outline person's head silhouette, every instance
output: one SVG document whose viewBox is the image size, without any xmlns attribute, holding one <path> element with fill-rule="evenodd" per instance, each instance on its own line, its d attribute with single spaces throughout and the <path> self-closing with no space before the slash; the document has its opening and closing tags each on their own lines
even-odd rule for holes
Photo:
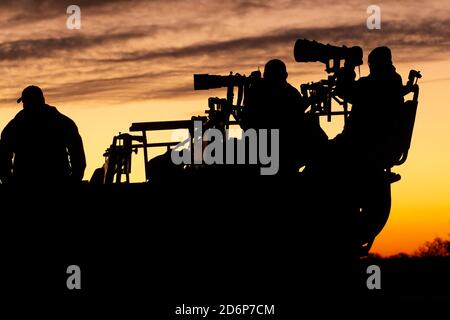
<svg viewBox="0 0 450 320">
<path fill-rule="evenodd" d="M 382 46 L 383 47 L 378 47 L 372 50 L 369 55 L 368 57 L 368 61 L 371 74 L 372 73 L 377 73 L 378 71 L 391 70 L 393 66 L 392 61 L 392 56 L 391 51 L 388 47 Z"/>
<path fill-rule="evenodd" d="M 288 75 L 286 66 L 284 62 L 278 59 L 272 59 L 266 63 L 264 70 L 264 79 L 274 83 L 286 82 Z"/>
<path fill-rule="evenodd" d="M 44 95 L 41 89 L 37 86 L 32 85 L 27 87 L 22 91 L 22 93 L 21 97 L 17 100 L 17 104 L 22 102 L 23 104 L 24 109 L 37 108 L 39 108 L 45 105 L 45 100 Z"/>
</svg>

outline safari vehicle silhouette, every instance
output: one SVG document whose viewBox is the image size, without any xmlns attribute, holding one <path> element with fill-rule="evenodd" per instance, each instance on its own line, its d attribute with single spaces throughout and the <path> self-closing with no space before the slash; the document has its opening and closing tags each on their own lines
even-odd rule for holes
<svg viewBox="0 0 450 320">
<path fill-rule="evenodd" d="M 132 153 L 142 149 L 144 157 L 146 183 L 155 186 L 175 184 L 187 179 L 191 182 L 205 180 L 223 186 L 218 193 L 226 197 L 227 187 L 233 184 L 252 181 L 259 185 L 266 185 L 265 191 L 272 190 L 276 196 L 282 192 L 274 186 L 282 186 L 288 189 L 293 198 L 301 198 L 302 203 L 296 205 L 303 219 L 316 221 L 321 215 L 330 218 L 328 227 L 322 222 L 319 233 L 328 233 L 327 239 L 333 241 L 346 233 L 343 247 L 347 248 L 349 256 L 357 257 L 367 255 L 375 238 L 382 230 L 388 219 L 391 207 L 391 192 L 390 185 L 400 180 L 400 175 L 392 172 L 392 168 L 405 163 L 410 148 L 418 103 L 419 88 L 417 81 L 421 76 L 420 72 L 411 69 L 407 83 L 402 90 L 404 95 L 413 94 L 412 98 L 404 102 L 400 110 L 395 154 L 383 168 L 375 174 L 364 178 L 363 187 L 346 173 L 334 176 L 318 177 L 310 173 L 306 163 L 304 170 L 294 177 L 288 178 L 289 183 L 285 183 L 285 178 L 270 178 L 266 181 L 255 175 L 254 165 L 224 166 L 217 165 L 209 166 L 194 164 L 178 166 L 171 162 L 171 152 L 181 142 L 149 142 L 149 138 L 154 131 L 164 130 L 187 129 L 191 133 L 189 139 L 183 142 L 193 145 L 194 123 L 200 121 L 204 128 L 215 128 L 225 133 L 232 126 L 241 124 L 247 101 L 248 93 L 254 84 L 262 78 L 258 70 L 247 77 L 239 74 L 232 74 L 225 76 L 198 74 L 194 75 L 194 90 L 206 90 L 214 88 L 226 88 L 226 98 L 211 97 L 208 101 L 207 116 L 193 117 L 189 120 L 133 123 L 130 128 L 131 134 L 121 134 L 115 137 L 112 144 L 105 154 L 106 161 L 103 167 L 96 170 L 91 182 L 97 184 L 130 184 L 131 163 Z M 300 90 L 308 102 L 307 117 L 319 126 L 319 118 L 323 116 L 329 121 L 335 116 L 343 116 L 346 122 L 351 112 L 350 103 L 338 95 L 338 75 L 342 62 L 353 67 L 362 65 L 362 49 L 358 47 L 338 47 L 300 38 L 295 45 L 294 54 L 297 62 L 320 62 L 326 65 L 327 79 L 301 85 Z M 149 161 L 149 148 L 166 147 L 168 152 Z M 341 190 L 353 190 L 351 196 Z M 331 107 L 336 103 L 340 109 L 335 110 Z M 250 210 L 256 210 L 257 206 L 250 206 Z M 327 205 L 323 203 L 323 199 L 329 200 Z"/>
</svg>

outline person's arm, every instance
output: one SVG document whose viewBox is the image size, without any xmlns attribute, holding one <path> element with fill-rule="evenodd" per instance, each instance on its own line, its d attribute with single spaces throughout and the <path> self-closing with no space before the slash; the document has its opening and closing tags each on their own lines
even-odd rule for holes
<svg viewBox="0 0 450 320">
<path fill-rule="evenodd" d="M 351 103 L 353 103 L 355 99 L 356 89 L 357 84 L 355 80 L 356 78 L 356 74 L 354 70 L 354 67 L 350 66 L 344 66 L 338 71 L 337 76 L 336 83 L 336 87 L 335 91 L 338 96 L 346 100 Z"/>
<path fill-rule="evenodd" d="M 397 93 L 399 97 L 399 103 L 402 104 L 404 103 L 405 88 L 403 85 L 403 81 L 401 76 L 397 73 L 396 72 L 395 78 L 397 90 L 398 90 Z"/>
<path fill-rule="evenodd" d="M 240 126 L 242 130 L 246 130 L 250 128 L 255 128 L 258 124 L 258 119 L 260 111 L 261 105 L 261 98 L 263 82 L 264 80 L 260 79 L 254 83 L 249 87 L 245 93 L 245 103 L 240 115 Z"/>
<path fill-rule="evenodd" d="M 303 115 L 305 113 L 309 106 L 308 101 L 308 99 L 301 94 L 295 87 L 295 104 L 297 107 L 299 113 Z"/>
<path fill-rule="evenodd" d="M 0 179 L 3 184 L 9 183 L 12 179 L 12 167 L 13 163 L 12 162 L 14 154 L 12 146 L 13 136 L 13 124 L 10 122 L 5 128 L 1 134 L 0 145 Z"/>
<path fill-rule="evenodd" d="M 72 172 L 71 177 L 74 182 L 81 182 L 83 178 L 86 165 L 86 161 L 84 149 L 82 139 L 78 131 L 76 124 L 70 119 L 70 129 L 68 134 L 67 147 L 68 152 L 70 159 L 71 168 Z"/>
</svg>

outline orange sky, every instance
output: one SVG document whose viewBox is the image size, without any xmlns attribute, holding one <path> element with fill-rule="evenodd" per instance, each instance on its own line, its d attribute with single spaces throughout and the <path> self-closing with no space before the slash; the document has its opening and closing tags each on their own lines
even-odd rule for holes
<svg viewBox="0 0 450 320">
<path fill-rule="evenodd" d="M 192 73 L 226 74 L 231 70 L 248 74 L 270 58 L 281 58 L 286 61 L 290 74 L 289 81 L 295 86 L 325 77 L 322 64 L 295 64 L 292 54 L 295 39 L 305 37 L 328 43 L 363 46 L 365 58 L 371 49 L 380 45 L 390 45 L 397 69 L 405 82 L 410 68 L 422 70 L 420 101 L 412 147 L 407 164 L 394 170 L 402 174 L 402 180 L 393 185 L 393 206 L 389 222 L 374 245 L 374 251 L 384 254 L 413 251 L 424 242 L 450 233 L 450 78 L 450 4 L 447 0 L 419 1 L 378 1 L 382 17 L 382 30 L 369 31 L 366 27 L 367 8 L 373 1 L 304 1 L 282 0 L 271 1 L 247 0 L 214 1 L 210 0 L 185 1 L 171 0 L 141 1 L 109 0 L 101 1 L 77 0 L 82 12 L 82 30 L 66 29 L 66 8 L 72 2 L 63 0 L 2 0 L 0 4 L 0 128 L 4 127 L 20 108 L 15 102 L 24 86 L 35 84 L 43 88 L 49 102 L 76 121 L 84 139 L 88 163 L 85 179 L 89 179 L 94 169 L 102 164 L 102 154 L 116 133 L 127 131 L 133 121 L 186 119 L 204 112 L 207 96 L 224 96 L 224 91 L 196 92 L 192 91 Z M 134 181 L 142 179 L 142 163 L 139 155 L 134 163 Z M 340 130 L 339 120 L 325 127 L 331 136 Z M 361 75 L 367 74 L 367 68 L 362 66 Z"/>
</svg>

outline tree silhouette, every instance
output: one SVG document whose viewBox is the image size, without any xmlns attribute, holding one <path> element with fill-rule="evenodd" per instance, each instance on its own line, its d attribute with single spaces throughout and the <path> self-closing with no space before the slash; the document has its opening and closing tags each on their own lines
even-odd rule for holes
<svg viewBox="0 0 450 320">
<path fill-rule="evenodd" d="M 437 237 L 432 242 L 428 241 L 415 252 L 415 255 L 421 257 L 446 257 L 450 256 L 450 241 Z"/>
</svg>

